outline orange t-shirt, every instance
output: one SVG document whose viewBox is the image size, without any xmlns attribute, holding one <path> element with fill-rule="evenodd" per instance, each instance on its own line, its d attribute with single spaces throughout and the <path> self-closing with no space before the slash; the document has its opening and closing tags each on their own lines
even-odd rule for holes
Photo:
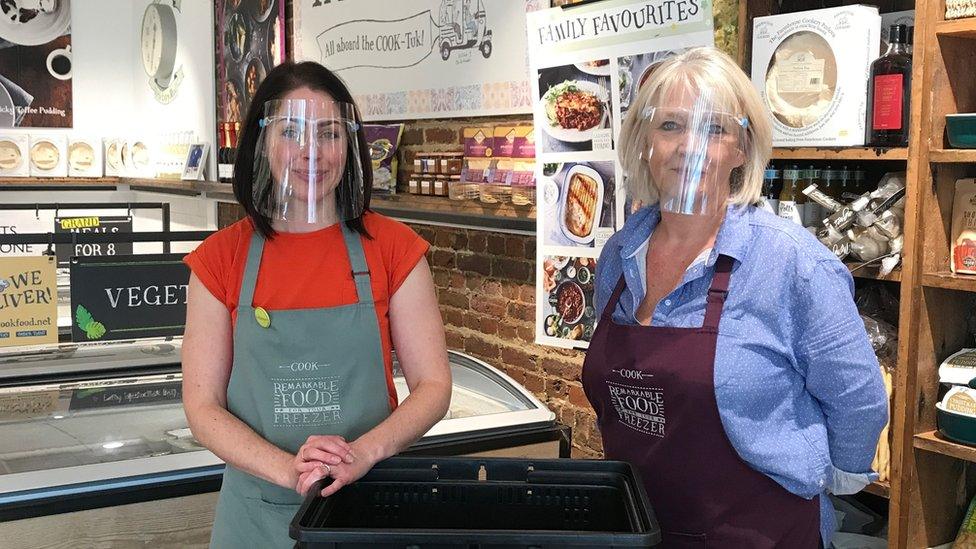
<svg viewBox="0 0 976 549">
<path fill-rule="evenodd" d="M 253 305 L 275 310 L 342 306 L 354 303 L 357 297 L 349 259 L 339 224 L 308 233 L 277 233 L 274 238 L 266 242 L 254 294 Z M 362 219 L 371 239 L 361 238 L 371 278 L 371 284 L 379 325 L 391 410 L 397 406 L 397 397 L 392 375 L 392 343 L 389 314 L 390 299 L 425 254 L 430 245 L 405 224 L 372 212 L 367 212 Z M 232 322 L 236 324 L 238 301 L 250 242 L 254 229 L 250 220 L 245 218 L 208 237 L 192 252 L 186 255 L 184 261 L 208 290 L 229 309 Z"/>
</svg>

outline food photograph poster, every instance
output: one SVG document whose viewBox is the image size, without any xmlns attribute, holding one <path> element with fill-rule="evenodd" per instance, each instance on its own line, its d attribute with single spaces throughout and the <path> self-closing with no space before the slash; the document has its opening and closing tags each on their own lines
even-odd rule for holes
<svg viewBox="0 0 976 549">
<path fill-rule="evenodd" d="M 587 348 L 598 320 L 594 296 L 597 260 L 607 240 L 622 226 L 627 216 L 642 206 L 627 199 L 623 174 L 616 153 L 621 125 L 639 88 L 662 60 L 693 47 L 714 45 L 712 8 L 709 0 L 606 1 L 537 11 L 527 14 L 527 37 L 529 52 L 529 73 L 537 149 L 538 212 L 537 216 L 536 343 L 567 348 Z"/>
<path fill-rule="evenodd" d="M 219 97 L 218 123 L 243 122 L 243 118 L 258 87 L 268 72 L 285 60 L 284 0 L 222 0 L 216 3 L 217 37 L 217 73 Z"/>
<path fill-rule="evenodd" d="M 57 2 L 24 2 L 0 1 L 0 128 L 71 128 L 73 124 L 71 5 L 68 0 Z"/>
</svg>

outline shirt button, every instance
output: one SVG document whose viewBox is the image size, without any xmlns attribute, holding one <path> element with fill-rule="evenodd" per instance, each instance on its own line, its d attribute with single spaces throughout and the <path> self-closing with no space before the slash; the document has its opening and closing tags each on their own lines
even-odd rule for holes
<svg viewBox="0 0 976 549">
<path fill-rule="evenodd" d="M 669 299 L 664 301 L 666 306 L 671 306 L 671 300 Z"/>
</svg>

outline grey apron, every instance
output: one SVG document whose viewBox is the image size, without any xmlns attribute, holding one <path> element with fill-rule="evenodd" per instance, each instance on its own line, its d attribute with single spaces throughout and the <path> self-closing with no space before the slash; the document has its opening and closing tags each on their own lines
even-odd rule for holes
<svg viewBox="0 0 976 549">
<path fill-rule="evenodd" d="M 379 326 L 374 306 L 369 274 L 360 236 L 341 224 L 359 302 L 347 306 L 267 311 L 252 303 L 265 240 L 256 232 L 251 239 L 240 294 L 234 337 L 233 366 L 227 391 L 227 409 L 272 444 L 294 454 L 310 435 L 338 434 L 352 441 L 383 421 L 391 414 Z M 302 499 L 293 489 L 280 487 L 227 465 L 216 511 L 210 547 L 293 547 L 287 528 Z"/>
</svg>

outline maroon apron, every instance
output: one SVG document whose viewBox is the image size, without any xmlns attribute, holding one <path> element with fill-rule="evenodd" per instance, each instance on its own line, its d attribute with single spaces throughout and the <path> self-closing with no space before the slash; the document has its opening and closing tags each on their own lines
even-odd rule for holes
<svg viewBox="0 0 976 549">
<path fill-rule="evenodd" d="M 733 259 L 720 255 L 708 295 L 704 322 L 701 328 L 648 327 L 640 325 L 617 325 L 611 317 L 626 283 L 622 275 L 594 332 L 584 364 L 582 379 L 585 392 L 596 413 L 607 459 L 627 461 L 638 468 L 663 533 L 663 548 L 765 548 L 816 549 L 820 543 L 819 496 L 809 500 L 793 494 L 762 473 L 755 471 L 739 457 L 726 436 L 715 399 L 714 366 L 719 325 L 729 286 Z"/>
</svg>

